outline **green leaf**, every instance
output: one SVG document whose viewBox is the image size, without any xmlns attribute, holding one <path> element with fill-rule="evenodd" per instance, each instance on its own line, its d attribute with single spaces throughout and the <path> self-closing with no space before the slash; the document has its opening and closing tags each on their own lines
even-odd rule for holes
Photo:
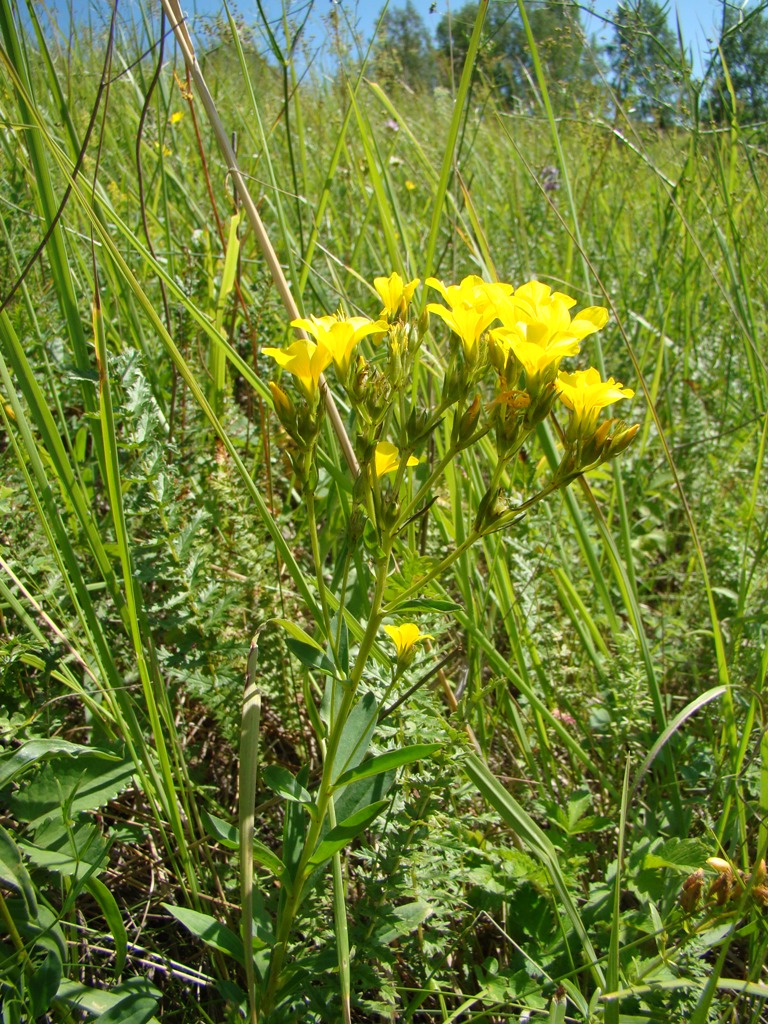
<svg viewBox="0 0 768 1024">
<path fill-rule="evenodd" d="M 107 760 L 98 754 L 77 757 L 46 764 L 31 782 L 10 798 L 9 803 L 13 812 L 20 821 L 28 822 L 34 829 L 48 817 L 61 821 L 64 806 L 70 815 L 102 808 L 131 784 L 135 766 L 131 760 Z"/>
<path fill-rule="evenodd" d="M 228 928 L 212 917 L 194 910 L 162 903 L 163 907 L 194 935 L 203 941 L 206 945 L 234 958 L 243 966 L 243 949 L 241 939 Z"/>
<path fill-rule="evenodd" d="M 403 905 L 388 909 L 384 916 L 384 920 L 378 925 L 374 933 L 374 939 L 377 945 L 386 945 L 415 931 L 433 912 L 432 906 L 424 900 L 419 899 Z"/>
<path fill-rule="evenodd" d="M 209 835 L 226 848 L 239 851 L 240 842 L 239 829 L 202 809 L 201 816 L 204 824 Z M 282 880 L 286 870 L 283 861 L 272 851 L 258 840 L 253 839 L 254 859 L 263 866 L 268 868 L 277 878 Z"/>
<path fill-rule="evenodd" d="M 11 836 L 4 828 L 0 825 L 0 880 L 4 885 L 17 890 L 22 894 L 29 918 L 36 918 L 38 913 L 35 891 L 29 874 L 22 861 L 21 852 Z"/>
<path fill-rule="evenodd" d="M 397 606 L 398 615 L 434 612 L 451 613 L 461 609 L 463 607 L 455 602 L 440 599 L 424 598 L 409 600 Z"/>
<path fill-rule="evenodd" d="M 332 780 L 357 766 L 365 756 L 377 724 L 379 708 L 377 699 L 372 692 L 367 692 L 353 708 L 343 728 L 333 766 Z"/>
<path fill-rule="evenodd" d="M 643 863 L 643 869 L 673 869 L 685 874 L 690 874 L 703 866 L 709 854 L 707 847 L 697 839 L 679 839 L 673 838 L 666 841 L 646 854 Z"/>
<path fill-rule="evenodd" d="M 320 843 L 308 862 L 310 868 L 320 866 L 365 830 L 389 803 L 389 800 L 381 800 L 360 810 L 331 829 Z"/>
<path fill-rule="evenodd" d="M 325 653 L 323 647 L 299 626 L 295 623 L 289 620 L 281 618 L 275 618 L 270 621 L 279 626 L 295 640 L 320 652 Z"/>
<path fill-rule="evenodd" d="M 157 1007 L 157 1000 L 138 993 L 133 993 L 120 1000 L 104 1013 L 97 1017 L 91 1024 L 145 1024 L 152 1018 Z"/>
<path fill-rule="evenodd" d="M 76 1009 L 95 1015 L 101 1015 L 100 1020 L 107 1011 L 121 1003 L 128 996 L 140 996 L 156 1001 L 160 999 L 162 993 L 145 978 L 131 978 L 122 984 L 106 989 L 95 989 L 78 982 L 65 979 L 61 983 L 57 993 L 57 999 Z"/>
<path fill-rule="evenodd" d="M 49 948 L 44 960 L 31 976 L 29 983 L 29 990 L 33 1017 L 36 1019 L 46 1014 L 59 987 L 63 973 L 61 960 L 55 948 Z"/>
<path fill-rule="evenodd" d="M 98 826 L 89 821 L 81 821 L 71 828 L 59 822 L 47 821 L 37 830 L 34 844 L 19 841 L 19 848 L 34 865 L 60 874 L 67 877 L 82 878 L 99 870 L 106 861 L 107 843 Z"/>
<path fill-rule="evenodd" d="M 115 947 L 115 961 L 113 967 L 115 975 L 120 975 L 124 968 L 127 956 L 127 934 L 118 905 L 110 889 L 98 877 L 92 876 L 86 879 L 84 886 L 97 902 L 107 923 L 109 933 L 112 937 Z"/>
<path fill-rule="evenodd" d="M 263 769 L 262 777 L 265 784 L 277 794 L 288 800 L 296 802 L 306 806 L 310 809 L 315 809 L 315 802 L 312 796 L 290 772 L 278 765 L 270 765 Z"/>
<path fill-rule="evenodd" d="M 73 743 L 62 739 L 35 739 L 27 741 L 11 752 L 3 754 L 0 758 L 0 789 L 2 789 L 15 779 L 21 773 L 31 766 L 51 757 L 66 755 L 73 757 L 88 755 L 92 758 L 100 758 L 105 760 L 120 761 L 119 755 L 106 751 L 102 751 L 86 746 Z"/>
<path fill-rule="evenodd" d="M 384 753 L 368 759 L 358 766 L 347 771 L 339 777 L 335 784 L 336 788 L 340 788 L 352 782 L 371 777 L 415 762 L 428 757 L 441 748 L 441 744 L 418 744 Z"/>
</svg>

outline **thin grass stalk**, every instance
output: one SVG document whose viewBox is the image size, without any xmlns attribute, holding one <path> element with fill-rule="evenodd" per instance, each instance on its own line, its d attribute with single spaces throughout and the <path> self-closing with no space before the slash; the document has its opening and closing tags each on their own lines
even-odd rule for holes
<svg viewBox="0 0 768 1024">
<path fill-rule="evenodd" d="M 438 238 L 446 194 L 453 169 L 457 142 L 464 112 L 464 108 L 470 89 L 476 57 L 480 44 L 483 25 L 490 0 L 480 0 L 475 21 L 470 39 L 459 85 L 454 103 L 454 111 L 444 149 L 444 154 L 437 186 L 433 202 L 431 224 L 423 264 L 425 277 L 431 276 L 435 269 L 435 259 Z"/>
<path fill-rule="evenodd" d="M 254 862 L 253 847 L 255 835 L 254 819 L 260 751 L 261 694 L 256 683 L 258 662 L 258 633 L 252 639 L 248 658 L 242 716 L 240 744 L 238 802 L 240 853 L 241 930 L 247 991 L 251 1024 L 258 1024 L 260 991 L 257 987 L 254 969 L 253 946 L 254 925 L 253 910 L 254 882 Z"/>
<path fill-rule="evenodd" d="M 201 99 L 218 144 L 242 202 L 244 208 L 290 320 L 299 319 L 300 313 L 281 266 L 240 169 L 234 152 L 198 63 L 194 48 L 178 0 L 160 0 L 170 20 L 177 41 Z M 355 477 L 359 472 L 359 467 L 352 445 L 340 416 L 331 392 L 323 380 L 321 387 L 324 403 L 343 453 L 351 472 Z"/>
</svg>

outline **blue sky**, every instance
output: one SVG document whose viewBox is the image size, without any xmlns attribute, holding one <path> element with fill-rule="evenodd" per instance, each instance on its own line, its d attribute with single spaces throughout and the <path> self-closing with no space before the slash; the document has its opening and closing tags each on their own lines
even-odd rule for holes
<svg viewBox="0 0 768 1024">
<path fill-rule="evenodd" d="M 670 0 L 668 6 L 670 27 L 675 31 L 679 19 L 683 39 L 692 56 L 694 72 L 700 74 L 706 60 L 710 40 L 718 36 L 717 28 L 722 16 L 722 0 Z M 315 0 L 311 20 L 313 34 L 318 37 L 323 30 L 324 19 L 334 5 L 342 9 L 350 20 L 357 24 L 364 35 L 371 35 L 384 0 Z M 592 0 L 591 4 L 584 4 L 584 20 L 588 32 L 605 35 L 611 32 L 604 19 L 609 18 L 616 7 L 616 0 Z M 433 29 L 450 6 L 454 11 L 462 6 L 463 0 L 452 0 L 413 0 L 415 7 L 423 17 L 426 24 Z M 182 9 L 191 15 L 212 15 L 223 10 L 222 0 L 181 0 Z M 97 20 L 106 17 L 112 5 L 106 0 L 73 0 L 76 13 L 91 12 Z M 232 0 L 235 9 L 248 22 L 257 22 L 258 10 L 255 0 Z M 261 0 L 269 17 L 279 18 L 282 7 L 281 0 Z M 138 7 L 138 0 L 120 0 L 120 10 L 125 14 Z M 292 6 L 298 11 L 309 0 L 292 0 Z M 56 0 L 55 6 L 61 10 L 65 9 L 67 0 Z M 400 6 L 405 0 L 392 0 L 390 7 Z M 595 11 L 594 16 L 586 13 L 589 5 Z M 433 5 L 436 12 L 429 13 Z"/>
</svg>

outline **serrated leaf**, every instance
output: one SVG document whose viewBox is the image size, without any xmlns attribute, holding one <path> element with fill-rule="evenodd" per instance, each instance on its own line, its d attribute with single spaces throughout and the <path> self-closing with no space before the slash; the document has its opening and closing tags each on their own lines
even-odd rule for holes
<svg viewBox="0 0 768 1024">
<path fill-rule="evenodd" d="M 689 874 L 703 866 L 710 851 L 697 839 L 686 839 L 682 840 L 674 838 L 666 841 L 645 856 L 643 863 L 643 869 L 671 868 L 685 874 Z"/>
<path fill-rule="evenodd" d="M 115 761 L 121 760 L 120 755 L 60 739 L 35 739 L 27 741 L 11 752 L 3 754 L 0 758 L 0 789 L 4 788 L 26 769 L 41 761 L 57 756 L 81 757 L 86 754 L 93 758 Z"/>
<path fill-rule="evenodd" d="M 419 899 L 403 905 L 388 909 L 384 921 L 375 929 L 374 938 L 377 945 L 386 945 L 415 931 L 433 912 L 431 905 L 423 900 Z"/>
<path fill-rule="evenodd" d="M 417 744 L 384 753 L 371 758 L 356 767 L 345 772 L 335 783 L 337 789 L 356 781 L 394 770 L 430 756 L 441 748 L 441 744 Z"/>
<path fill-rule="evenodd" d="M 100 862 L 105 861 L 107 844 L 98 827 L 91 822 L 83 821 L 71 828 L 67 828 L 62 824 L 48 821 L 37 831 L 34 845 L 19 841 L 19 848 L 33 865 L 73 878 L 81 879 L 100 870 Z"/>
<path fill-rule="evenodd" d="M 389 805 L 389 800 L 381 800 L 374 804 L 364 808 L 331 829 L 320 843 L 308 863 L 309 868 L 317 867 L 323 864 L 365 830 L 385 807 Z"/>
<path fill-rule="evenodd" d="M 243 949 L 241 940 L 235 933 L 214 918 L 210 916 L 188 908 L 174 906 L 166 903 L 161 904 L 170 913 L 188 930 L 207 945 L 234 958 L 242 965 L 243 961 Z"/>
<path fill-rule="evenodd" d="M 40 770 L 39 774 L 9 800 L 12 811 L 19 820 L 29 823 L 34 830 L 48 817 L 61 820 L 63 806 L 67 806 L 70 814 L 101 809 L 131 784 L 134 766 L 131 760 L 106 761 L 100 756 L 84 755 L 75 759 L 58 759 L 55 763 L 49 762 Z"/>
</svg>

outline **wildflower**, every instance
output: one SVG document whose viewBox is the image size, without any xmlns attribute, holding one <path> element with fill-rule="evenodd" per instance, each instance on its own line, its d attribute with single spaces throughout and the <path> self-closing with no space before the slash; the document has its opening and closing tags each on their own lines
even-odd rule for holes
<svg viewBox="0 0 768 1024">
<path fill-rule="evenodd" d="M 683 884 L 679 897 L 679 902 L 683 909 L 687 913 L 692 913 L 696 908 L 700 900 L 703 891 L 705 874 L 702 868 L 690 874 Z"/>
<path fill-rule="evenodd" d="M 477 357 L 479 338 L 496 317 L 495 311 L 492 307 L 483 312 L 478 312 L 475 308 L 458 306 L 451 310 L 438 304 L 428 304 L 427 308 L 430 313 L 438 314 L 451 329 L 460 338 L 466 360 L 471 364 L 475 363 Z"/>
<path fill-rule="evenodd" d="M 427 285 L 439 291 L 446 303 L 454 310 L 458 308 L 470 308 L 480 312 L 486 312 L 495 307 L 497 303 L 505 301 L 515 291 L 510 284 L 483 281 L 479 276 L 471 275 L 462 280 L 460 285 L 445 286 L 441 281 L 431 277 L 426 280 Z"/>
<path fill-rule="evenodd" d="M 287 349 L 267 348 L 262 349 L 263 353 L 272 358 L 282 367 L 297 378 L 298 384 L 310 405 L 314 405 L 317 399 L 320 376 L 332 360 L 332 354 L 325 346 L 306 339 L 300 339 L 291 344 Z"/>
<path fill-rule="evenodd" d="M 434 639 L 430 634 L 422 634 L 417 624 L 412 623 L 406 623 L 401 626 L 384 625 L 384 629 L 395 644 L 398 666 L 405 667 L 412 661 L 416 653 L 415 648 L 416 644 L 428 639 Z"/>
<path fill-rule="evenodd" d="M 388 118 L 384 123 L 384 127 L 391 131 L 395 132 L 399 131 L 400 126 L 398 122 L 393 118 Z"/>
<path fill-rule="evenodd" d="M 412 191 L 416 189 L 416 185 L 412 180 L 406 179 L 404 183 L 407 191 Z"/>
<path fill-rule="evenodd" d="M 399 469 L 401 462 L 401 457 L 399 449 L 390 442 L 384 441 L 377 443 L 374 455 L 374 467 L 377 478 Z M 411 467 L 419 464 L 419 459 L 414 456 L 410 456 L 406 462 L 406 466 Z"/>
<path fill-rule="evenodd" d="M 560 189 L 560 179 L 559 170 L 556 166 L 548 165 L 543 167 L 539 176 L 540 183 L 545 192 L 552 192 Z"/>
<path fill-rule="evenodd" d="M 374 279 L 374 286 L 384 304 L 384 308 L 379 316 L 392 319 L 403 317 L 421 280 L 417 278 L 406 284 L 403 279 L 397 272 L 393 272 L 389 278 L 379 277 Z"/>
<path fill-rule="evenodd" d="M 388 325 L 384 320 L 374 322 L 366 317 L 358 316 L 347 318 L 342 315 L 327 315 L 318 318 L 313 316 L 309 319 L 302 318 L 292 321 L 291 325 L 302 329 L 316 339 L 317 343 L 325 348 L 330 354 L 338 377 L 341 383 L 346 385 L 349 375 L 353 351 L 358 343 L 369 334 L 386 332 Z"/>
<path fill-rule="evenodd" d="M 598 370 L 591 367 L 584 371 L 576 371 L 572 373 L 560 372 L 557 384 L 560 397 L 571 412 L 571 422 L 569 426 L 570 439 L 574 440 L 578 437 L 587 438 L 595 433 L 600 410 L 620 400 L 633 397 L 634 391 L 625 387 L 611 377 L 606 381 L 602 381 Z"/>
<path fill-rule="evenodd" d="M 184 114 L 183 111 L 176 111 L 171 114 L 170 119 L 170 124 L 175 125 L 179 123 L 183 118 Z"/>
<path fill-rule="evenodd" d="M 608 311 L 602 307 L 588 307 L 572 318 L 569 310 L 576 304 L 576 300 L 562 292 L 553 292 L 549 286 L 537 281 L 531 281 L 518 288 L 511 297 L 495 304 L 503 326 L 492 332 L 492 344 L 496 351 L 496 362 L 504 365 L 511 351 L 525 369 L 528 380 L 540 378 L 550 367 L 554 375 L 563 357 L 579 353 L 580 340 L 604 326 L 608 319 Z"/>
</svg>

